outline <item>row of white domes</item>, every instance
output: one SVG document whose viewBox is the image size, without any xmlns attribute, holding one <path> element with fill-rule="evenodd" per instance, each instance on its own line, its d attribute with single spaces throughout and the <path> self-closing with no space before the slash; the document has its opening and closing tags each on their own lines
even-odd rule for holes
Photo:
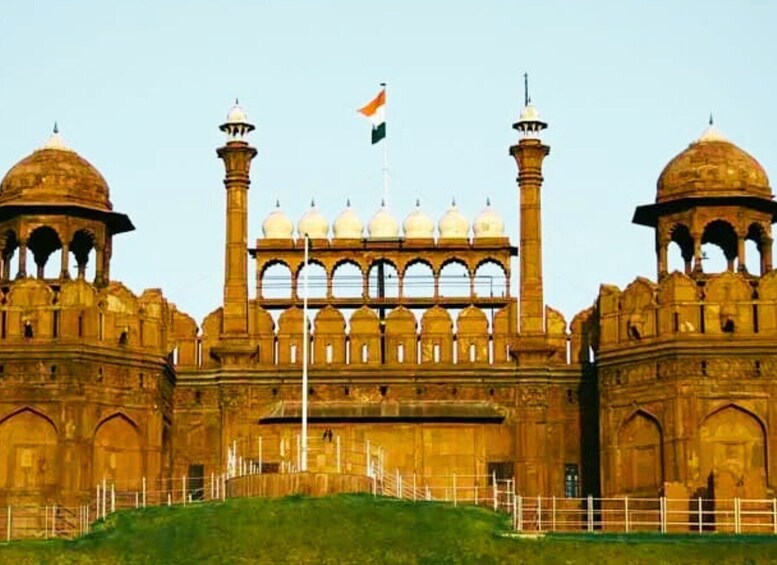
<svg viewBox="0 0 777 565">
<path fill-rule="evenodd" d="M 433 239 L 435 232 L 435 221 L 420 208 L 420 202 L 416 201 L 416 207 L 405 219 L 402 225 L 403 236 L 407 239 Z M 440 239 L 461 239 L 469 237 L 470 227 L 469 221 L 458 209 L 454 200 L 452 205 L 441 218 L 437 226 Z M 338 215 L 332 226 L 333 236 L 337 239 L 362 239 L 365 225 L 351 206 L 349 201 L 345 210 Z M 472 225 L 474 238 L 487 238 L 504 237 L 504 222 L 487 200 L 487 206 L 475 219 Z M 315 202 L 311 202 L 311 207 L 300 219 L 297 225 L 298 236 L 303 237 L 306 232 L 311 239 L 327 239 L 329 232 L 329 223 L 322 213 L 315 207 Z M 268 239 L 289 239 L 294 237 L 294 226 L 292 221 L 281 209 L 277 201 L 276 208 L 262 223 L 263 236 Z M 389 212 L 384 204 L 369 222 L 367 227 L 368 237 L 374 239 L 398 238 L 400 230 L 399 223 Z"/>
</svg>

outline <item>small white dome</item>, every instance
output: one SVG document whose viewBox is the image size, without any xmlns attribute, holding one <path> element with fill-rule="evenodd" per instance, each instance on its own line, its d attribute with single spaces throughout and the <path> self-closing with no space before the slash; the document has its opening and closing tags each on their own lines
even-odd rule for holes
<svg viewBox="0 0 777 565">
<path fill-rule="evenodd" d="M 459 210 L 456 206 L 455 200 L 453 200 L 451 208 L 443 215 L 439 222 L 439 233 L 441 239 L 462 238 L 468 238 L 469 234 L 469 222 Z"/>
<path fill-rule="evenodd" d="M 525 106 L 521 112 L 519 120 L 521 122 L 525 122 L 540 121 L 540 116 L 538 110 L 530 103 Z"/>
<path fill-rule="evenodd" d="M 294 226 L 292 221 L 280 208 L 279 202 L 276 200 L 276 209 L 271 212 L 265 219 L 262 224 L 262 229 L 264 237 L 268 239 L 289 239 L 293 238 L 293 232 Z"/>
<path fill-rule="evenodd" d="M 473 220 L 473 232 L 475 238 L 491 238 L 504 237 L 504 223 L 500 215 L 492 207 L 489 199 L 487 199 L 487 204 L 483 211 Z"/>
<path fill-rule="evenodd" d="M 719 130 L 715 125 L 712 118 L 712 115 L 710 115 L 709 124 L 708 126 L 699 138 L 697 142 L 722 141 L 729 141 Z"/>
<path fill-rule="evenodd" d="M 408 239 L 421 238 L 429 239 L 434 237 L 434 229 L 435 227 L 433 219 L 424 212 L 420 207 L 420 200 L 416 200 L 416 208 L 406 218 L 403 223 L 403 229 L 404 237 Z"/>
<path fill-rule="evenodd" d="M 383 201 L 382 206 L 380 210 L 373 216 L 368 225 L 369 238 L 399 238 L 399 225 L 397 221 L 388 211 Z"/>
<path fill-rule="evenodd" d="M 248 118 L 243 108 L 239 104 L 239 102 L 236 98 L 234 106 L 231 109 L 227 116 L 226 123 L 247 123 Z"/>
<path fill-rule="evenodd" d="M 346 209 L 340 213 L 333 223 L 333 234 L 335 239 L 361 239 L 363 234 L 364 224 L 355 211 L 351 207 L 350 199 L 348 200 Z"/>
<path fill-rule="evenodd" d="M 310 239 L 325 239 L 328 237 L 329 225 L 327 220 L 318 210 L 315 205 L 315 201 L 311 201 L 311 207 L 301 218 L 298 223 L 297 230 L 300 238 L 304 238 L 306 233 Z"/>
</svg>

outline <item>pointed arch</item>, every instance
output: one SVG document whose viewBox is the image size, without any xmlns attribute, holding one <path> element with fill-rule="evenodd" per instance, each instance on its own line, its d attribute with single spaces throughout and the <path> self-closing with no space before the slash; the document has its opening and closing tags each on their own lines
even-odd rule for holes
<svg viewBox="0 0 777 565">
<path fill-rule="evenodd" d="M 762 419 L 752 411 L 736 403 L 727 402 L 709 413 L 701 422 L 699 429 L 700 439 L 700 479 L 704 480 L 717 473 L 728 472 L 736 479 L 752 487 L 765 489 L 767 482 L 767 429 Z"/>
<path fill-rule="evenodd" d="M 640 494 L 654 496 L 658 493 L 664 481 L 663 464 L 663 434 L 662 427 L 657 417 L 643 409 L 637 409 L 624 420 L 618 432 L 618 445 L 619 466 L 622 471 L 621 491 L 625 494 Z"/>
<path fill-rule="evenodd" d="M 53 493 L 56 487 L 57 467 L 58 431 L 52 419 L 42 412 L 31 407 L 26 406 L 15 410 L 0 420 L 0 488 L 19 496 L 29 497 L 36 501 Z"/>
<path fill-rule="evenodd" d="M 122 411 L 116 411 L 102 418 L 95 428 L 93 435 L 93 482 L 95 483 L 104 479 L 111 481 L 119 488 L 136 488 L 139 480 L 144 474 L 144 469 L 142 453 L 142 441 L 139 427 L 135 421 Z"/>
</svg>

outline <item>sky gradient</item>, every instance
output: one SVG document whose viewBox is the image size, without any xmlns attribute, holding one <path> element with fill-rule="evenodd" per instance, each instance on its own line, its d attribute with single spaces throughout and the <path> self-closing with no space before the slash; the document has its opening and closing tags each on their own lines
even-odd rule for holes
<svg viewBox="0 0 777 565">
<path fill-rule="evenodd" d="M 656 277 L 653 231 L 630 223 L 634 207 L 654 201 L 656 180 L 666 162 L 701 134 L 711 111 L 722 133 L 757 158 L 769 174 L 777 175 L 777 54 L 772 37 L 777 17 L 776 2 L 543 2 L 529 1 L 433 2 L 198 1 L 60 2 L 3 1 L 0 13 L 0 173 L 44 143 L 56 119 L 67 143 L 100 170 L 110 185 L 115 210 L 129 214 L 138 230 L 115 238 L 111 275 L 136 291 L 160 286 L 170 300 L 199 320 L 221 304 L 224 243 L 223 167 L 214 152 L 224 139 L 218 129 L 236 95 L 257 128 L 251 138 L 259 153 L 253 164 L 249 206 L 249 243 L 261 235 L 261 224 L 277 199 L 296 222 L 313 196 L 331 222 L 349 198 L 366 223 L 379 206 L 382 190 L 380 148 L 370 146 L 370 122 L 355 112 L 387 82 L 391 210 L 401 222 L 419 196 L 426 212 L 438 220 L 455 196 L 460 209 L 472 220 L 489 196 L 504 217 L 511 240 L 518 242 L 518 200 L 515 164 L 507 152 L 518 136 L 511 128 L 523 105 L 523 72 L 529 72 L 531 97 L 549 126 L 542 139 L 552 147 L 544 169 L 543 208 L 545 299 L 570 318 L 593 302 L 601 282 L 624 286 L 637 276 Z"/>
</svg>

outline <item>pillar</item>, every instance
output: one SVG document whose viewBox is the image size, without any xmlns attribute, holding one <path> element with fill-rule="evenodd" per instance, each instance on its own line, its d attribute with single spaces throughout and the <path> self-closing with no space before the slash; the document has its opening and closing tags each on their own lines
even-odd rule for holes
<svg viewBox="0 0 777 565">
<path fill-rule="evenodd" d="M 17 279 L 25 278 L 27 275 L 27 240 L 20 241 L 19 250 L 19 267 L 18 272 L 16 276 Z"/>
<path fill-rule="evenodd" d="M 772 270 L 772 261 L 773 263 L 772 255 L 773 239 L 764 237 L 761 242 L 761 275 L 764 275 Z"/>
<path fill-rule="evenodd" d="M 105 286 L 104 275 L 104 246 L 95 246 L 95 278 L 94 282 L 96 286 Z"/>
<path fill-rule="evenodd" d="M 658 264 L 657 266 L 659 279 L 664 276 L 668 274 L 668 250 L 669 240 L 662 240 L 658 242 Z"/>
<path fill-rule="evenodd" d="M 746 241 L 744 235 L 738 235 L 737 240 L 737 271 L 747 273 L 746 262 Z"/>
<path fill-rule="evenodd" d="M 248 332 L 248 289 L 247 272 L 248 268 L 247 221 L 247 197 L 250 181 L 249 174 L 251 161 L 258 151 L 240 138 L 231 137 L 217 152 L 218 157 L 223 160 L 226 174 L 224 181 L 226 192 L 226 224 L 222 334 L 234 336 L 245 336 Z"/>
<path fill-rule="evenodd" d="M 703 272 L 702 261 L 701 238 L 701 234 L 693 234 L 694 256 L 694 264 L 693 268 L 694 272 Z"/>
<path fill-rule="evenodd" d="M 542 171 L 542 164 L 550 149 L 537 138 L 527 136 L 510 148 L 510 153 L 516 160 L 519 169 L 518 180 L 520 195 L 520 251 L 519 255 L 520 275 L 519 290 L 520 312 L 520 330 L 522 334 L 544 334 L 544 303 L 542 269 L 541 187 L 543 182 Z"/>
<path fill-rule="evenodd" d="M 62 245 L 61 252 L 61 265 L 60 278 L 64 280 L 69 278 L 69 244 L 66 243 Z"/>
</svg>

